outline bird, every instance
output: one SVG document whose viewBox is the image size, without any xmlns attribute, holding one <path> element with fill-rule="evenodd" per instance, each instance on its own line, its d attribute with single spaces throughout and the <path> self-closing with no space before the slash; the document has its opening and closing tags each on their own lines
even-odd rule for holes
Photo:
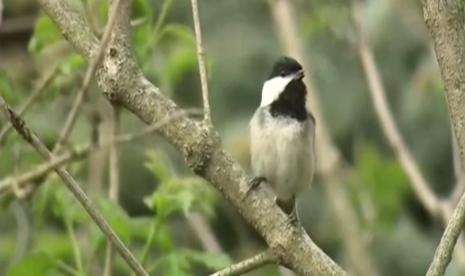
<svg viewBox="0 0 465 276">
<path fill-rule="evenodd" d="M 293 223 L 299 220 L 297 215 L 296 198 L 312 184 L 315 167 L 315 119 L 312 113 L 306 106 L 307 89 L 303 81 L 304 71 L 300 63 L 293 58 L 284 56 L 275 61 L 268 79 L 264 83 L 262 88 L 260 105 L 255 112 L 249 124 L 251 157 L 251 164 L 253 175 L 249 189 L 254 189 L 264 182 L 270 186 L 276 196 L 275 202 L 288 216 Z"/>
</svg>

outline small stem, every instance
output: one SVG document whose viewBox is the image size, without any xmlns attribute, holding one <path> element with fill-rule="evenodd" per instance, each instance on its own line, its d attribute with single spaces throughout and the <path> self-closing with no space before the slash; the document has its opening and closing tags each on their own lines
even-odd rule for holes
<svg viewBox="0 0 465 276">
<path fill-rule="evenodd" d="M 73 226 L 71 221 L 67 216 L 65 213 L 63 218 L 65 225 L 69 238 L 70 238 L 73 250 L 73 254 L 76 267 L 77 271 L 81 274 L 85 274 L 84 273 L 82 261 L 80 250 L 75 234 Z"/>
<path fill-rule="evenodd" d="M 209 127 L 212 127 L 211 115 L 209 101 L 208 92 L 209 94 L 208 86 L 207 73 L 205 63 L 205 55 L 203 46 L 202 41 L 202 35 L 201 31 L 199 13 L 197 0 L 191 0 L 192 11 L 193 15 L 193 20 L 196 40 L 197 54 L 201 85 L 203 101 L 204 111 L 204 120 Z"/>
<path fill-rule="evenodd" d="M 83 275 L 80 273 L 76 270 L 65 263 L 61 261 L 57 261 L 57 266 L 61 269 L 66 273 L 72 276 L 78 276 Z"/>
<path fill-rule="evenodd" d="M 113 108 L 111 128 L 111 139 L 109 157 L 109 177 L 110 181 L 109 185 L 108 196 L 110 200 L 116 203 L 118 202 L 119 186 L 119 167 L 118 146 L 116 138 L 119 133 L 120 123 L 120 109 L 116 104 Z M 113 258 L 113 249 L 112 245 L 108 240 L 107 245 L 105 263 L 103 276 L 112 276 Z"/>
<path fill-rule="evenodd" d="M 29 109 L 32 105 L 34 103 L 39 99 L 42 94 L 50 84 L 52 82 L 58 71 L 55 65 L 46 76 L 41 80 L 36 88 L 22 106 L 19 108 L 18 113 L 21 116 L 25 114 Z M 8 123 L 1 128 L 0 133 L 0 145 L 6 140 L 8 134 L 11 129 L 12 125 Z"/>
<path fill-rule="evenodd" d="M 268 250 L 265 251 L 245 260 L 238 263 L 232 265 L 209 276 L 228 276 L 239 275 L 244 274 L 251 271 L 264 266 L 268 264 L 277 263 L 277 258 Z"/>
<path fill-rule="evenodd" d="M 158 232 L 162 222 L 162 219 L 157 216 L 153 221 L 150 228 L 149 235 L 144 246 L 142 255 L 141 256 L 141 262 L 143 265 L 148 256 L 149 251 L 155 237 Z"/>
</svg>

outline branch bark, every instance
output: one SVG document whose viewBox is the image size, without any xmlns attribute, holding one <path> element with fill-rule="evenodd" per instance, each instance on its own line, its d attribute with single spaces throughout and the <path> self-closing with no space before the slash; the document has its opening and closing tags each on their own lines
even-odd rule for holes
<svg viewBox="0 0 465 276">
<path fill-rule="evenodd" d="M 244 171 L 220 146 L 218 135 L 215 131 L 209 131 L 209 127 L 203 123 L 186 118 L 181 118 L 171 124 L 161 127 L 159 131 L 161 135 L 165 137 L 178 149 L 188 165 L 195 173 L 205 178 L 223 194 L 258 232 L 264 239 L 280 262 L 302 275 L 345 275 L 344 271 L 317 247 L 301 227 L 297 227 L 290 224 L 285 214 L 274 204 L 274 200 L 261 189 L 247 195 L 249 178 Z M 162 94 L 159 89 L 145 78 L 133 59 L 130 46 L 126 41 L 116 40 L 111 43 L 110 50 L 111 55 L 107 56 L 98 72 L 98 82 L 106 97 L 111 100 L 116 100 L 146 123 L 156 122 L 165 116 L 179 110 L 176 104 Z M 85 57 L 92 58 L 97 52 L 97 44 L 94 36 L 80 14 L 72 10 L 66 1 L 39 0 L 43 10 L 52 18 L 61 30 L 67 40 Z M 129 37 L 129 27 L 116 27 L 115 31 L 124 37 Z"/>
<path fill-rule="evenodd" d="M 465 61 L 465 35 L 463 31 L 465 20 L 463 1 L 451 0 L 442 1 L 436 0 L 423 0 L 423 11 L 425 22 L 433 39 L 436 56 L 445 88 L 445 94 L 449 112 L 460 155 L 461 167 L 463 170 L 465 162 Z M 447 225 L 438 247 L 436 250 L 433 261 L 428 270 L 427 275 L 443 275 L 451 258 L 452 252 L 462 228 L 465 220 L 465 194 L 463 194 L 460 199 Z"/>
</svg>

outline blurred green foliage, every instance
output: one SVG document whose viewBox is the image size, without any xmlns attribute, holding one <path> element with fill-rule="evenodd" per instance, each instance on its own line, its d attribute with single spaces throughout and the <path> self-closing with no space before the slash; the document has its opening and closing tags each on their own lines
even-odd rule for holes
<svg viewBox="0 0 465 276">
<path fill-rule="evenodd" d="M 347 2 L 339 0 L 295 0 L 297 20 L 305 54 L 311 67 L 310 75 L 317 92 L 333 138 L 350 168 L 347 184 L 361 224 L 381 275 L 422 275 L 431 258 L 442 228 L 427 215 L 412 193 L 405 175 L 384 139 L 372 107 L 364 76 L 354 46 Z M 263 242 L 226 202 L 202 180 L 192 175 L 173 148 L 162 139 L 154 135 L 121 147 L 120 178 L 121 182 L 120 205 L 107 199 L 108 173 L 106 153 L 96 149 L 90 157 L 67 167 L 86 190 L 120 237 L 154 275 L 203 275 L 250 256 L 264 246 Z M 365 0 L 363 23 L 382 75 L 393 114 L 423 172 L 439 195 L 448 196 L 454 182 L 449 124 L 439 75 L 422 18 L 418 1 Z M 214 124 L 220 132 L 225 146 L 246 168 L 248 164 L 247 122 L 259 102 L 261 86 L 273 62 L 282 52 L 266 1 L 200 0 L 201 20 L 208 66 L 211 104 Z M 107 241 L 55 175 L 50 175 L 33 196 L 18 201 L 1 197 L 0 274 L 29 276 L 31 270 L 36 275 L 100 275 Z M 14 108 L 22 105 L 43 77 L 56 69 L 53 80 L 25 116 L 27 122 L 51 148 L 55 142 L 81 83 L 87 63 L 64 41 L 55 25 L 44 15 L 39 15 L 27 37 L 0 35 L 0 93 Z M 188 1 L 165 1 L 134 0 L 132 37 L 134 54 L 145 75 L 182 107 L 202 106 L 191 12 Z M 314 241 L 345 267 L 347 259 L 321 184 L 317 176 L 314 187 L 300 199 L 300 217 Z M 100 138 L 108 136 L 110 105 L 103 99 L 97 86 L 93 84 L 66 149 L 93 140 L 96 132 Z M 42 162 L 38 155 L 12 132 L 0 149 L 0 179 L 32 169 Z M 221 246 L 227 249 L 228 255 L 212 255 L 203 250 L 187 221 L 192 213 L 201 214 L 208 220 Z M 78 11 L 85 12 L 96 34 L 103 33 L 108 11 L 107 1 L 72 0 Z M 7 0 L 5 16 L 12 18 L 38 9 L 32 2 Z M 122 132 L 138 132 L 144 125 L 127 111 L 122 114 Z M 129 269 L 120 258 L 115 258 L 114 275 L 129 275 Z M 90 181 L 98 154 L 103 155 L 99 181 Z M 249 275 L 277 275 L 276 266 L 255 271 Z M 453 261 L 447 275 L 460 275 L 457 264 Z M 26 227 L 19 224 L 22 217 L 26 217 Z M 31 232 L 21 233 L 22 227 Z"/>
</svg>

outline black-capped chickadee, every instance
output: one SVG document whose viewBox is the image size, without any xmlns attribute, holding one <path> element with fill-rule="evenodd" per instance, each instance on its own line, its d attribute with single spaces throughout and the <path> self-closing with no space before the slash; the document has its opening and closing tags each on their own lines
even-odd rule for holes
<svg viewBox="0 0 465 276">
<path fill-rule="evenodd" d="M 295 222 L 298 220 L 296 211 L 295 202 L 297 196 L 312 183 L 315 165 L 314 141 L 315 137 L 315 119 L 311 113 L 306 107 L 306 87 L 303 81 L 304 73 L 302 67 L 294 58 L 282 57 L 274 64 L 271 74 L 264 84 L 262 90 L 261 102 L 250 122 L 251 162 L 254 178 L 251 183 L 252 187 L 256 187 L 262 182 L 268 183 L 276 194 L 276 202 L 281 209 L 290 216 L 291 220 Z"/>
</svg>

